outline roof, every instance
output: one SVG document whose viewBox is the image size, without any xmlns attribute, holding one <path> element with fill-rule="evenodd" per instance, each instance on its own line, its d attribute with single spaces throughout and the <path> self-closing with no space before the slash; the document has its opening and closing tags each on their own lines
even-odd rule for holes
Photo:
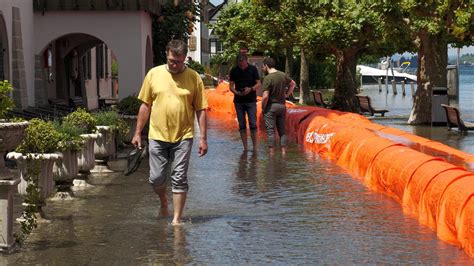
<svg viewBox="0 0 474 266">
<path fill-rule="evenodd" d="M 216 6 L 211 10 L 210 9 L 209 16 L 209 20 L 212 20 L 217 13 L 226 5 L 227 5 L 227 0 L 224 0 L 222 3 Z"/>
<path fill-rule="evenodd" d="M 118 1 L 96 0 L 95 1 L 85 0 L 35 0 L 33 3 L 33 11 L 36 12 L 59 11 L 138 11 L 142 10 L 159 16 L 161 8 L 160 1 L 152 0 L 124 0 Z"/>
</svg>

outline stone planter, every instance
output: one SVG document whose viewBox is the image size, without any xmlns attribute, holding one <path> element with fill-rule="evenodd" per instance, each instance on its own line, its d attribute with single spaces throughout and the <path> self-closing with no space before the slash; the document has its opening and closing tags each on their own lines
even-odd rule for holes
<svg viewBox="0 0 474 266">
<path fill-rule="evenodd" d="M 25 130 L 29 123 L 29 122 L 25 121 L 23 122 L 0 122 L 0 179 L 14 179 L 9 169 L 5 167 L 5 160 L 4 162 L 5 153 L 14 149 L 21 141 L 25 135 Z"/>
<path fill-rule="evenodd" d="M 83 147 L 77 154 L 78 167 L 79 173 L 77 177 L 73 181 L 73 189 L 84 188 L 91 185 L 87 184 L 87 177 L 91 174 L 91 170 L 95 167 L 95 155 L 94 150 L 95 142 L 100 134 L 81 134 L 81 138 L 85 141 Z"/>
<path fill-rule="evenodd" d="M 129 132 L 128 136 L 124 137 L 123 141 L 130 143 L 132 140 L 136 129 L 137 123 L 137 117 L 139 116 L 133 115 L 120 115 L 120 116 L 127 124 L 129 128 Z"/>
<path fill-rule="evenodd" d="M 107 163 L 111 157 L 115 156 L 116 150 L 116 142 L 115 138 L 116 132 L 108 126 L 97 126 L 97 133 L 99 133 L 94 145 L 94 152 L 96 163 L 95 167 L 91 171 L 91 173 L 107 173 L 114 172 L 108 167 Z"/>
<path fill-rule="evenodd" d="M 95 165 L 95 156 L 94 149 L 95 143 L 97 139 L 99 136 L 99 134 L 82 134 L 81 137 L 84 141 L 84 145 L 82 150 L 77 153 L 79 172 L 85 174 L 89 174 L 91 169 L 93 169 Z"/>
<path fill-rule="evenodd" d="M 67 150 L 62 152 L 63 156 L 63 160 L 55 161 L 53 165 L 53 180 L 54 180 L 59 193 L 67 193 L 64 195 L 70 195 L 70 189 L 72 185 L 74 178 L 78 177 L 79 170 L 77 156 L 78 152 L 71 150 Z M 64 196 L 58 195 L 59 198 L 64 198 Z"/>
<path fill-rule="evenodd" d="M 32 169 L 37 172 L 37 176 L 32 177 L 37 183 L 39 189 L 38 202 L 37 204 L 40 206 L 44 205 L 45 199 L 49 197 L 54 191 L 53 170 L 53 166 L 56 161 L 61 161 L 64 156 L 60 153 L 38 154 L 28 154 L 30 158 L 29 158 L 21 153 L 13 152 L 7 153 L 7 158 L 16 161 L 20 175 L 20 182 L 18 186 L 18 191 L 23 197 L 27 195 L 27 187 L 30 181 L 27 181 L 27 171 Z"/>
</svg>

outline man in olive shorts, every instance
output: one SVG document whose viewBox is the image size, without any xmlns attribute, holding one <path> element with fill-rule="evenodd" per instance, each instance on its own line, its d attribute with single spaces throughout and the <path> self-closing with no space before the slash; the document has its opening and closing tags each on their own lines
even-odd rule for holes
<svg viewBox="0 0 474 266">
<path fill-rule="evenodd" d="M 271 58 L 265 58 L 263 61 L 263 65 L 262 70 L 267 74 L 263 81 L 262 89 L 263 93 L 262 98 L 262 109 L 264 117 L 268 141 L 269 153 L 274 154 L 275 138 L 275 124 L 280 138 L 280 143 L 282 154 L 286 154 L 286 133 L 285 129 L 286 109 L 285 101 L 288 96 L 291 95 L 296 84 L 293 80 L 284 73 L 275 69 L 275 60 Z"/>
<path fill-rule="evenodd" d="M 149 181 L 155 192 L 159 196 L 162 208 L 166 210 L 168 203 L 166 188 L 166 179 L 169 167 L 171 179 L 174 209 L 172 225 L 178 225 L 182 223 L 181 219 L 186 199 L 188 189 L 187 174 L 194 133 L 194 120 L 196 115 L 200 131 L 199 148 L 198 152 L 199 156 L 205 155 L 208 149 L 207 142 L 207 100 L 205 95 L 203 82 L 198 73 L 191 69 L 186 67 L 185 61 L 188 50 L 187 44 L 180 40 L 171 40 L 166 48 L 167 63 L 153 68 L 149 71 L 144 79 L 138 98 L 143 102 L 139 111 L 136 130 L 132 142 L 135 146 L 141 147 L 141 132 L 149 117 L 150 118 L 149 135 L 149 152 L 150 174 Z"/>
</svg>

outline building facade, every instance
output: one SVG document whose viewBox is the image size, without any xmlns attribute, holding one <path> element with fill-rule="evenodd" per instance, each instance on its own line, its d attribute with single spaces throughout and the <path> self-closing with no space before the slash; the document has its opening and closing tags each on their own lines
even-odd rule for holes
<svg viewBox="0 0 474 266">
<path fill-rule="evenodd" d="M 149 14 L 158 14 L 160 9 L 159 1 L 147 0 L 123 0 L 119 1 L 97 0 L 1 0 L 0 5 L 0 78 L 10 81 L 14 88 L 12 96 L 18 109 L 23 109 L 29 106 L 40 106 L 50 103 L 68 102 L 74 98 L 81 98 L 90 110 L 98 108 L 100 99 L 123 98 L 137 92 L 146 73 L 153 66 L 151 18 Z M 117 90 L 115 73 L 112 72 L 112 65 L 117 66 L 120 89 Z"/>
</svg>

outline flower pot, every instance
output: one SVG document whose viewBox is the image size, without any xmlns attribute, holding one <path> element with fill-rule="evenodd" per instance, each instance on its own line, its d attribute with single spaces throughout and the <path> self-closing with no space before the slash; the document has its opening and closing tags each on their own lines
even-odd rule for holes
<svg viewBox="0 0 474 266">
<path fill-rule="evenodd" d="M 95 142 L 94 150 L 95 158 L 101 160 L 105 160 L 105 161 L 109 160 L 109 158 L 115 154 L 116 150 L 115 136 L 115 132 L 108 126 L 97 126 L 97 132 L 101 134 L 98 137 Z"/>
<path fill-rule="evenodd" d="M 22 122 L 0 122 L 0 179 L 11 179 L 13 178 L 8 168 L 5 167 L 4 156 L 6 152 L 15 149 L 21 141 L 25 135 L 25 130 L 29 123 L 30 122 L 24 121 Z"/>
<path fill-rule="evenodd" d="M 18 191 L 23 197 L 27 195 L 27 187 L 30 182 L 37 182 L 39 192 L 37 205 L 44 204 L 45 199 L 51 195 L 54 191 L 53 172 L 53 168 L 54 162 L 62 160 L 63 156 L 61 153 L 35 154 L 29 154 L 25 155 L 21 153 L 13 152 L 7 153 L 7 158 L 16 161 L 20 175 L 20 183 L 18 186 Z M 36 174 L 32 174 L 31 170 L 37 173 Z M 30 181 L 29 175 L 33 175 Z"/>
<path fill-rule="evenodd" d="M 112 127 L 106 126 L 97 126 L 97 133 L 99 133 L 94 145 L 94 151 L 96 162 L 96 166 L 90 171 L 93 173 L 107 173 L 114 172 L 108 167 L 107 163 L 113 155 L 115 157 L 116 149 L 115 131 L 110 128 Z"/>
<path fill-rule="evenodd" d="M 62 152 L 63 156 L 63 159 L 59 161 L 55 161 L 53 167 L 53 180 L 55 181 L 58 191 L 70 191 L 70 187 L 72 186 L 73 179 L 78 176 L 79 171 L 78 164 L 77 156 L 78 152 L 71 150 L 67 150 Z"/>
<path fill-rule="evenodd" d="M 95 164 L 95 157 L 94 148 L 95 142 L 99 136 L 98 134 L 81 134 L 81 137 L 84 141 L 84 145 L 82 150 L 77 153 L 77 157 L 79 170 L 80 173 L 89 174 L 90 170 L 94 168 Z"/>
</svg>

